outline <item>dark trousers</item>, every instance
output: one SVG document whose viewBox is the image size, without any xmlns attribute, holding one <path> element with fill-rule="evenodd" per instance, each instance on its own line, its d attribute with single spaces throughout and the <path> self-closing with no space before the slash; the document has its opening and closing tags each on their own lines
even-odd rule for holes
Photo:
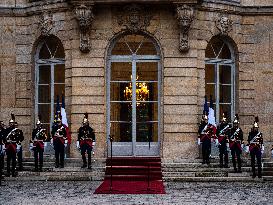
<svg viewBox="0 0 273 205">
<path fill-rule="evenodd" d="M 238 169 L 240 172 L 241 170 L 241 154 L 242 152 L 240 148 L 235 144 L 233 148 L 231 150 L 232 160 L 233 166 L 235 171 L 237 171 L 236 163 L 236 159 L 237 157 Z"/>
<path fill-rule="evenodd" d="M 23 169 L 22 160 L 23 162 L 22 158 L 23 160 L 23 156 L 22 145 L 20 149 L 18 153 L 17 151 L 18 164 L 19 170 L 22 170 Z"/>
<path fill-rule="evenodd" d="M 220 166 L 222 167 L 224 163 L 225 168 L 226 167 L 228 167 L 228 153 L 226 143 L 222 142 L 222 144 L 218 146 L 219 150 Z"/>
<path fill-rule="evenodd" d="M 204 140 L 202 143 L 202 151 L 203 163 L 207 163 L 208 164 L 210 163 L 209 158 L 211 151 L 211 142 L 209 138 L 208 140 Z"/>
<path fill-rule="evenodd" d="M 34 151 L 35 167 L 35 170 L 38 170 L 38 161 L 39 163 L 39 167 L 40 171 L 42 171 L 43 163 L 43 150 L 38 148 L 35 148 Z"/>
<path fill-rule="evenodd" d="M 55 155 L 55 159 L 56 167 L 59 167 L 59 164 L 62 168 L 64 165 L 64 144 L 61 144 L 63 143 L 56 141 L 58 142 L 54 143 Z"/>
<path fill-rule="evenodd" d="M 257 158 L 258 172 L 258 176 L 261 176 L 261 150 L 254 148 L 255 149 L 250 152 L 251 160 L 251 164 L 253 176 L 256 176 L 255 167 L 255 157 Z"/>
<path fill-rule="evenodd" d="M 7 151 L 7 173 L 9 176 L 11 171 L 12 173 L 13 177 L 15 175 L 16 163 L 16 152 L 13 152 Z M 10 169 L 10 164 L 12 160 L 12 169 Z"/>
<path fill-rule="evenodd" d="M 4 155 L 2 154 L 0 154 L 0 178 L 2 178 L 4 167 Z"/>
<path fill-rule="evenodd" d="M 86 165 L 87 165 L 86 157 L 86 153 L 87 151 L 88 159 L 88 167 L 92 166 L 91 165 L 91 157 L 92 147 L 87 144 L 83 144 L 81 147 L 81 153 L 84 167 Z"/>
</svg>

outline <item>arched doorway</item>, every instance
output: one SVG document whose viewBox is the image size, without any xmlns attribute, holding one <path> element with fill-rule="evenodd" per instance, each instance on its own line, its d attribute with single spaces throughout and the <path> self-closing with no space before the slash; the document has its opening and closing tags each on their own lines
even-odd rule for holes
<svg viewBox="0 0 273 205">
<path fill-rule="evenodd" d="M 159 156 L 160 145 L 160 93 L 161 75 L 160 54 L 159 49 L 155 41 L 147 35 L 133 34 L 124 34 L 115 39 L 108 53 L 107 74 L 107 136 L 113 135 L 113 156 Z M 108 138 L 108 153 L 110 153 L 110 144 Z"/>
</svg>

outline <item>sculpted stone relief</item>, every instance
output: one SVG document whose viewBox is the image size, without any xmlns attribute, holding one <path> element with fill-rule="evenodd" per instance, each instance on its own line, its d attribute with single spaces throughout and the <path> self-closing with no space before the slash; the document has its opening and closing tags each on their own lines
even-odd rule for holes
<svg viewBox="0 0 273 205">
<path fill-rule="evenodd" d="M 39 26 L 40 24 L 41 35 L 44 36 L 48 36 L 53 33 L 51 33 L 51 32 L 53 28 L 53 17 L 52 13 L 48 12 L 43 12 L 40 16 L 40 21 Z"/>
<path fill-rule="evenodd" d="M 221 15 L 219 19 L 217 19 L 215 23 L 216 23 L 216 26 L 222 35 L 227 35 L 232 29 L 233 22 L 225 15 Z"/>
<path fill-rule="evenodd" d="M 193 20 L 194 16 L 194 11 L 193 7 L 184 4 L 182 5 L 177 5 L 176 11 L 177 15 L 177 18 L 180 30 L 180 37 L 179 48 L 181 52 L 186 52 L 188 51 L 190 47 L 188 41 L 188 36 L 191 24 Z"/>
<path fill-rule="evenodd" d="M 90 47 L 89 32 L 93 19 L 94 21 L 93 6 L 86 6 L 82 4 L 83 5 L 76 6 L 75 11 L 76 17 L 78 21 L 80 33 L 80 50 L 85 53 L 89 52 L 90 51 Z"/>
<path fill-rule="evenodd" d="M 150 21 L 152 17 L 148 12 L 146 7 L 135 4 L 130 4 L 132 5 L 128 5 L 123 8 L 118 17 L 118 23 L 120 26 L 124 26 L 127 29 L 132 33 L 136 33 L 141 30 L 146 30 L 146 28 L 150 25 Z"/>
</svg>

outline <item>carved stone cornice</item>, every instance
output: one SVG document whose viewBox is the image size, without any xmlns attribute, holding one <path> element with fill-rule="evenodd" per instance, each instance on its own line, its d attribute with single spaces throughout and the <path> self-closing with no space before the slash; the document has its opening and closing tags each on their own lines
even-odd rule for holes
<svg viewBox="0 0 273 205">
<path fill-rule="evenodd" d="M 228 34 L 232 29 L 233 22 L 232 21 L 227 15 L 224 14 L 220 16 L 215 22 L 217 28 L 220 32 L 221 35 L 228 35 Z"/>
<path fill-rule="evenodd" d="M 177 18 L 179 26 L 180 31 L 180 35 L 179 50 L 182 52 L 187 52 L 189 49 L 190 48 L 188 40 L 188 36 L 191 24 L 193 20 L 194 16 L 194 8 L 191 6 L 184 4 L 177 4 L 176 6 L 176 10 Z"/>
<path fill-rule="evenodd" d="M 53 16 L 51 12 L 46 11 L 42 13 L 41 12 L 39 25 L 40 27 L 42 37 L 43 36 L 48 36 L 53 33 L 51 33 L 51 32 L 53 28 Z"/>
<path fill-rule="evenodd" d="M 152 17 L 149 13 L 148 10 L 148 8 L 144 6 L 136 4 L 129 4 L 131 5 L 127 5 L 121 9 L 120 13 L 118 16 L 118 23 L 120 26 L 124 26 L 126 30 L 128 30 L 132 33 L 136 33 L 142 30 L 146 30 L 149 25 L 150 25 L 150 21 Z"/>
<path fill-rule="evenodd" d="M 83 4 L 79 4 L 81 5 L 75 5 L 74 11 L 75 11 L 76 18 L 78 21 L 79 28 L 80 32 L 80 45 L 79 47 L 82 52 L 86 53 L 90 51 L 90 45 L 89 34 L 90 28 L 94 19 L 93 6 L 91 5 L 87 6 Z"/>
</svg>

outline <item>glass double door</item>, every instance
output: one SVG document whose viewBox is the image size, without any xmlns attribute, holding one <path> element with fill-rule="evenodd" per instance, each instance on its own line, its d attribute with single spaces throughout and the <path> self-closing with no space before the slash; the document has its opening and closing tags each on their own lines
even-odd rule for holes
<svg viewBox="0 0 273 205">
<path fill-rule="evenodd" d="M 159 82 L 159 61 L 157 60 L 138 59 L 136 55 L 128 56 L 128 60 L 112 59 L 110 62 L 108 90 L 108 125 L 107 136 L 112 135 L 114 139 L 112 145 L 112 152 L 114 156 L 159 156 Z M 108 156 L 110 156 L 110 143 L 108 138 Z"/>
</svg>

